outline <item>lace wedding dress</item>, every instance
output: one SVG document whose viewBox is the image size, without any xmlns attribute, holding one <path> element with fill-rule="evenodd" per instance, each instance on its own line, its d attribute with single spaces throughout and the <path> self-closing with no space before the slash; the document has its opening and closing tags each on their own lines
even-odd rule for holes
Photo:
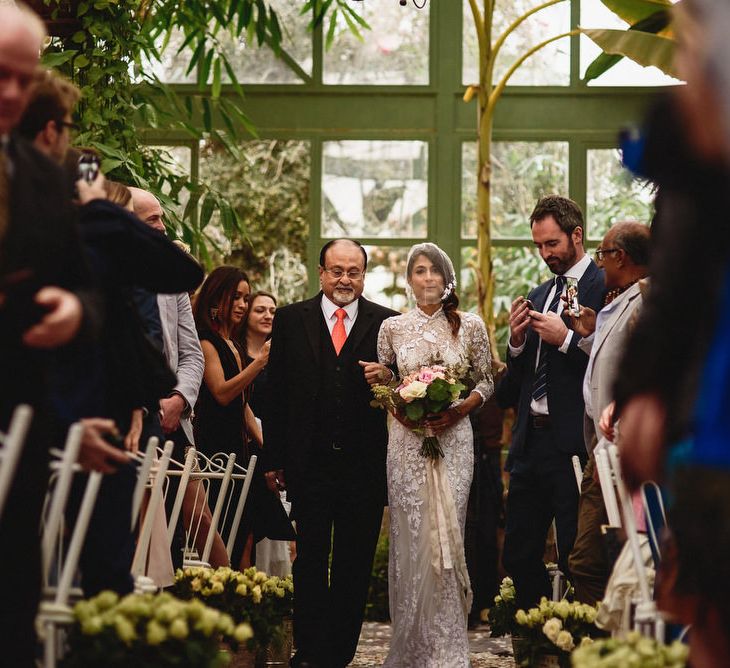
<svg viewBox="0 0 730 668">
<path fill-rule="evenodd" d="M 464 562 L 463 534 L 473 467 L 473 435 L 469 418 L 462 419 L 438 437 L 445 457 L 434 462 L 419 455 L 422 439 L 391 417 L 389 424 L 387 467 L 390 517 L 389 589 L 392 636 L 389 653 L 384 668 L 468 668 L 467 616 L 471 592 Z M 442 309 L 431 316 L 416 308 L 409 313 L 384 320 L 379 333 L 378 352 L 380 362 L 389 365 L 396 363 L 401 377 L 417 371 L 423 366 L 439 363 L 448 366 L 467 363 L 477 392 L 486 400 L 493 392 L 489 342 L 484 324 L 476 314 L 461 313 L 461 328 L 455 339 Z"/>
</svg>

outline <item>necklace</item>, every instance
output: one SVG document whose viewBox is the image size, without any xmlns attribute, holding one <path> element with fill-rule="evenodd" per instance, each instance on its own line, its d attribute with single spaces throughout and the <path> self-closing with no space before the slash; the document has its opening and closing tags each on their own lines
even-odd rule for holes
<svg viewBox="0 0 730 668">
<path fill-rule="evenodd" d="M 624 286 L 617 288 L 608 291 L 604 299 L 604 306 L 609 304 L 621 294 L 627 290 L 633 285 L 639 281 L 638 277 L 632 281 Z"/>
</svg>

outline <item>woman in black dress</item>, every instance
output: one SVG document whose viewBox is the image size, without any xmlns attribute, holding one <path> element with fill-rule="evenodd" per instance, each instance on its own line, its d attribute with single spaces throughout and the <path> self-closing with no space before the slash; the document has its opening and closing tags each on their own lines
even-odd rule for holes
<svg viewBox="0 0 730 668">
<path fill-rule="evenodd" d="M 215 269 L 206 279 L 195 301 L 193 312 L 205 360 L 204 378 L 195 408 L 194 427 L 196 450 L 209 457 L 217 453 L 235 453 L 237 463 L 247 466 L 253 444 L 261 446 L 262 440 L 261 431 L 248 404 L 248 393 L 247 389 L 266 363 L 266 358 L 244 365 L 245 354 L 238 340 L 238 334 L 247 311 L 250 286 L 246 274 L 236 267 L 223 266 Z M 249 493 L 232 560 L 233 565 L 250 566 L 252 539 L 252 518 L 256 515 L 257 495 L 253 486 Z M 211 507 L 216 503 L 212 497 L 208 502 Z"/>
</svg>

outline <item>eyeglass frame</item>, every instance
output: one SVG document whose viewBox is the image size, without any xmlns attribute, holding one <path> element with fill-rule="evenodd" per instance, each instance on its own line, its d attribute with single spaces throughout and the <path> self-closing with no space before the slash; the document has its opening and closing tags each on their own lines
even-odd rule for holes
<svg viewBox="0 0 730 668">
<path fill-rule="evenodd" d="M 59 121 L 56 121 L 56 125 L 61 127 L 66 128 L 73 132 L 78 133 L 81 128 L 79 124 L 72 122 L 63 120 Z"/>
<path fill-rule="evenodd" d="M 617 247 L 604 249 L 599 248 L 595 250 L 595 256 L 597 260 L 602 262 L 604 254 L 609 254 L 617 252 L 623 250 L 623 249 Z"/>
<path fill-rule="evenodd" d="M 338 280 L 347 274 L 348 279 L 352 281 L 362 280 L 365 274 L 365 270 L 354 270 L 346 271 L 342 269 L 338 268 L 323 268 L 323 272 L 324 271 L 331 275 L 333 278 Z"/>
</svg>

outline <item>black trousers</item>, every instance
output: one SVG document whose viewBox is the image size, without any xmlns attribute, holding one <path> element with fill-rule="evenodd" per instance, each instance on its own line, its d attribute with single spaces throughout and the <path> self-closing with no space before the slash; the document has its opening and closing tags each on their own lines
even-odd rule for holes
<svg viewBox="0 0 730 668">
<path fill-rule="evenodd" d="M 297 529 L 297 556 L 293 565 L 294 587 L 294 638 L 297 650 L 293 665 L 305 661 L 329 668 L 344 668 L 355 655 L 363 618 L 375 550 L 382 520 L 383 506 L 382 489 L 377 485 L 364 486 L 362 481 L 353 483 L 359 465 L 342 451 L 331 451 L 319 455 L 312 465 L 309 480 L 299 484 L 293 506 L 293 513 Z"/>
<path fill-rule="evenodd" d="M 528 431 L 525 453 L 513 459 L 507 502 L 503 565 L 514 581 L 518 606 L 524 609 L 536 606 L 542 596 L 550 597 L 551 591 L 549 579 L 543 560 L 546 539 L 551 522 L 555 520 L 559 565 L 564 574 L 569 578 L 568 559 L 576 537 L 579 493 L 570 455 L 559 451 L 551 428 L 531 428 Z"/>
</svg>

